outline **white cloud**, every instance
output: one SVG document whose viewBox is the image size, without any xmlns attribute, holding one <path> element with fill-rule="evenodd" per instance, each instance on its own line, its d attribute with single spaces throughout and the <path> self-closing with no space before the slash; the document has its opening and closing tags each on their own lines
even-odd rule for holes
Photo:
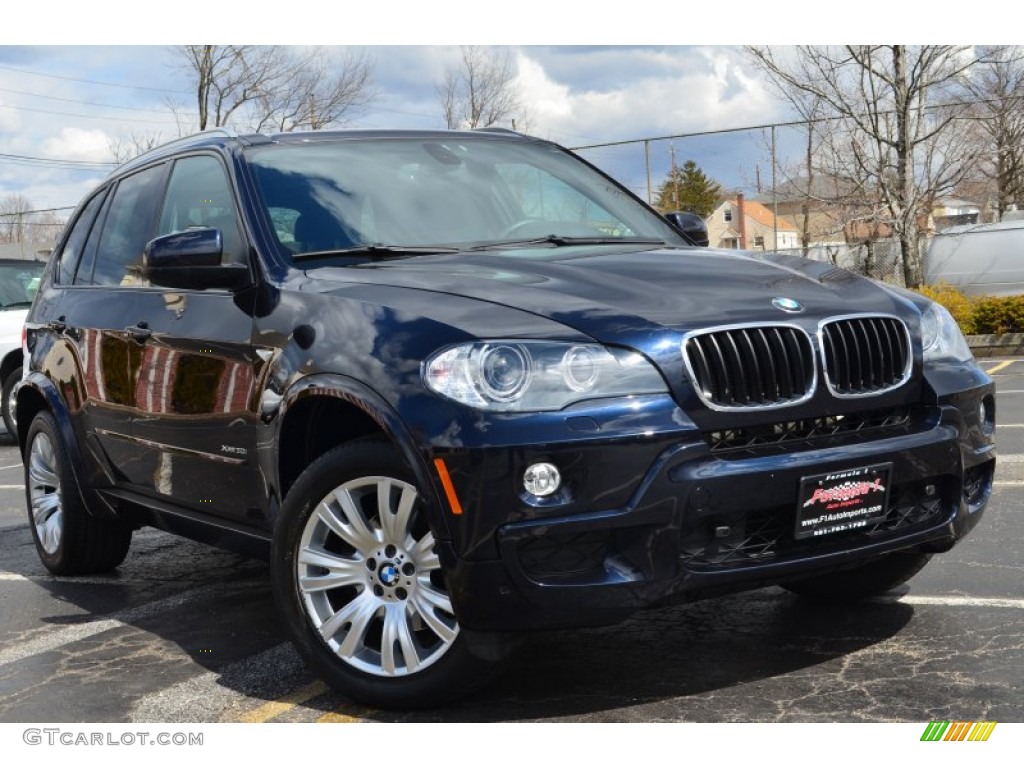
<svg viewBox="0 0 1024 768">
<path fill-rule="evenodd" d="M 585 90 L 573 90 L 569 85 L 555 81 L 538 62 L 522 51 L 519 56 L 519 84 L 529 109 L 534 130 L 564 142 L 619 140 L 762 124 L 778 113 L 778 101 L 772 98 L 762 81 L 747 73 L 740 53 L 736 49 L 710 48 L 685 51 L 637 50 L 632 53 L 638 68 L 642 62 L 646 74 L 634 79 L 615 77 L 616 85 L 607 88 L 591 87 Z M 626 65 L 625 54 L 620 54 L 620 65 Z"/>
<path fill-rule="evenodd" d="M 0 134 L 13 134 L 17 132 L 21 129 L 21 121 L 17 112 L 4 104 L 4 100 L 0 99 Z"/>
<path fill-rule="evenodd" d="M 112 137 L 104 131 L 99 129 L 86 129 L 74 127 L 65 127 L 61 131 L 59 136 L 49 138 L 42 142 L 41 149 L 46 156 L 68 160 L 81 160 L 103 162 L 109 161 L 111 156 L 110 145 Z"/>
</svg>

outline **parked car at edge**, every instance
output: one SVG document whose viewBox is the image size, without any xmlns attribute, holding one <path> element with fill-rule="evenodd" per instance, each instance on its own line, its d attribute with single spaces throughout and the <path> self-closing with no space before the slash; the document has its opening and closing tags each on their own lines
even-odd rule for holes
<svg viewBox="0 0 1024 768">
<path fill-rule="evenodd" d="M 508 132 L 332 132 L 267 136 L 199 135 L 159 148 L 121 167 L 80 205 L 53 257 L 27 322 L 27 374 L 16 401 L 32 530 L 42 562 L 63 576 L 112 569 L 126 557 L 133 529 L 147 524 L 270 559 L 273 591 L 288 635 L 321 677 L 353 699 L 384 707 L 428 706 L 465 695 L 486 681 L 511 641 L 523 631 L 608 624 L 655 605 L 774 584 L 814 597 L 857 600 L 902 583 L 976 526 L 989 499 L 995 462 L 993 381 L 978 367 L 949 313 L 925 298 L 822 264 L 791 257 L 705 250 L 610 178 L 555 144 Z"/>
<path fill-rule="evenodd" d="M 22 331 L 28 311 L 39 285 L 40 277 L 45 266 L 45 262 L 16 259 L 0 259 L 0 416 L 9 435 L 15 435 L 16 428 L 12 394 L 22 376 Z"/>
</svg>

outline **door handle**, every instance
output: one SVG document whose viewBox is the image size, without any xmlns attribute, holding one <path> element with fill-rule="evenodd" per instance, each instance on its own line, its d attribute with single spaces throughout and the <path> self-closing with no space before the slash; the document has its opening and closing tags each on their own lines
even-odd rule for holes
<svg viewBox="0 0 1024 768">
<path fill-rule="evenodd" d="M 143 343 L 152 335 L 152 331 L 150 330 L 146 321 L 142 321 L 132 326 L 127 326 L 124 330 L 132 339 L 139 343 Z"/>
<path fill-rule="evenodd" d="M 51 321 L 46 324 L 47 329 L 57 333 L 62 333 L 67 329 L 66 318 L 62 315 L 55 320 Z"/>
</svg>

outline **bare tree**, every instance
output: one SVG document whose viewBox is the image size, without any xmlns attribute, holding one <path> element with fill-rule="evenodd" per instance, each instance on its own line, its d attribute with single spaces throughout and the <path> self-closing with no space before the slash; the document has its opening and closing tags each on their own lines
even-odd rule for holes
<svg viewBox="0 0 1024 768">
<path fill-rule="evenodd" d="M 117 164 L 122 164 L 160 145 L 163 141 L 161 134 L 157 133 L 148 134 L 144 133 L 138 133 L 133 131 L 129 137 L 114 138 L 108 141 L 108 148 L 113 159 Z"/>
<path fill-rule="evenodd" d="M 371 102 L 376 95 L 371 85 L 372 64 L 365 54 L 349 52 L 338 62 L 332 62 L 323 49 L 316 49 L 300 59 L 294 61 L 290 70 L 283 74 L 280 87 L 261 96 L 255 126 L 257 130 L 272 127 L 280 131 L 303 129 L 315 130 L 341 123 Z"/>
<path fill-rule="evenodd" d="M 29 199 L 20 193 L 10 193 L 0 199 L 0 242 L 9 243 L 25 242 L 26 238 L 27 225 L 26 214 L 33 210 L 33 205 Z"/>
<path fill-rule="evenodd" d="M 461 46 L 461 64 L 446 71 L 443 82 L 435 88 L 448 129 L 489 127 L 506 121 L 514 123 L 522 108 L 520 95 L 515 82 L 515 72 L 511 56 L 507 48 L 499 50 L 477 46 Z"/>
<path fill-rule="evenodd" d="M 964 76 L 964 85 L 973 97 L 970 113 L 975 119 L 972 124 L 974 134 L 979 141 L 982 160 L 979 164 L 980 174 L 994 186 L 994 199 L 999 217 L 1012 205 L 1024 203 L 1024 51 L 1013 46 L 982 49 L 979 64 Z"/>
<path fill-rule="evenodd" d="M 374 96 L 370 86 L 372 65 L 364 55 L 350 54 L 338 63 L 331 62 L 321 48 L 299 53 L 277 46 L 202 46 L 181 46 L 177 50 L 184 66 L 193 76 L 200 130 L 241 121 L 246 128 L 257 130 L 273 126 L 281 130 L 292 130 L 303 127 L 320 128 L 340 121 L 348 114 L 367 104 Z"/>
<path fill-rule="evenodd" d="M 951 46 L 801 46 L 780 51 L 756 46 L 747 49 L 785 98 L 796 104 L 802 99 L 818 99 L 831 112 L 819 155 L 834 177 L 840 178 L 876 222 L 890 228 L 900 244 L 905 285 L 919 287 L 924 277 L 919 245 L 919 217 L 928 215 L 937 196 L 947 193 L 970 172 L 977 153 L 969 144 L 962 126 L 964 107 L 956 104 L 962 76 L 976 61 L 968 48 Z"/>
</svg>

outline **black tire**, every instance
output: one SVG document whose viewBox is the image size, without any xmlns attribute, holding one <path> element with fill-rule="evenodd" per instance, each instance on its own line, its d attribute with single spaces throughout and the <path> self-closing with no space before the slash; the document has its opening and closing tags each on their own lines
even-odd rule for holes
<svg viewBox="0 0 1024 768">
<path fill-rule="evenodd" d="M 54 574 L 64 576 L 83 575 L 108 571 L 123 563 L 131 543 L 132 529 L 124 525 L 95 518 L 89 512 L 82 500 L 71 466 L 67 450 L 54 417 L 46 410 L 35 416 L 28 428 L 25 455 L 25 482 L 29 522 L 38 555 L 46 568 Z"/>
<path fill-rule="evenodd" d="M 14 411 L 14 403 L 11 396 L 14 386 L 20 381 L 22 374 L 22 368 L 19 367 L 7 375 L 2 384 L 2 399 L 0 399 L 0 410 L 5 428 L 11 437 L 17 440 L 17 430 L 16 419 Z"/>
<path fill-rule="evenodd" d="M 275 533 L 271 566 L 274 595 L 288 633 L 307 663 L 333 688 L 356 701 L 378 708 L 409 709 L 437 706 L 468 694 L 490 680 L 498 665 L 470 654 L 453 612 L 427 520 L 422 495 L 409 468 L 391 443 L 374 439 L 343 444 L 320 457 L 303 472 L 287 495 Z M 379 489 L 384 487 L 392 522 L 382 522 L 377 505 Z M 338 621 L 343 612 L 352 622 Z"/>
<path fill-rule="evenodd" d="M 783 587 L 801 596 L 827 602 L 850 602 L 864 599 L 882 594 L 903 584 L 925 567 L 931 558 L 931 554 L 907 552 L 898 552 L 886 555 L 863 565 L 802 580 L 784 583 Z"/>
</svg>

